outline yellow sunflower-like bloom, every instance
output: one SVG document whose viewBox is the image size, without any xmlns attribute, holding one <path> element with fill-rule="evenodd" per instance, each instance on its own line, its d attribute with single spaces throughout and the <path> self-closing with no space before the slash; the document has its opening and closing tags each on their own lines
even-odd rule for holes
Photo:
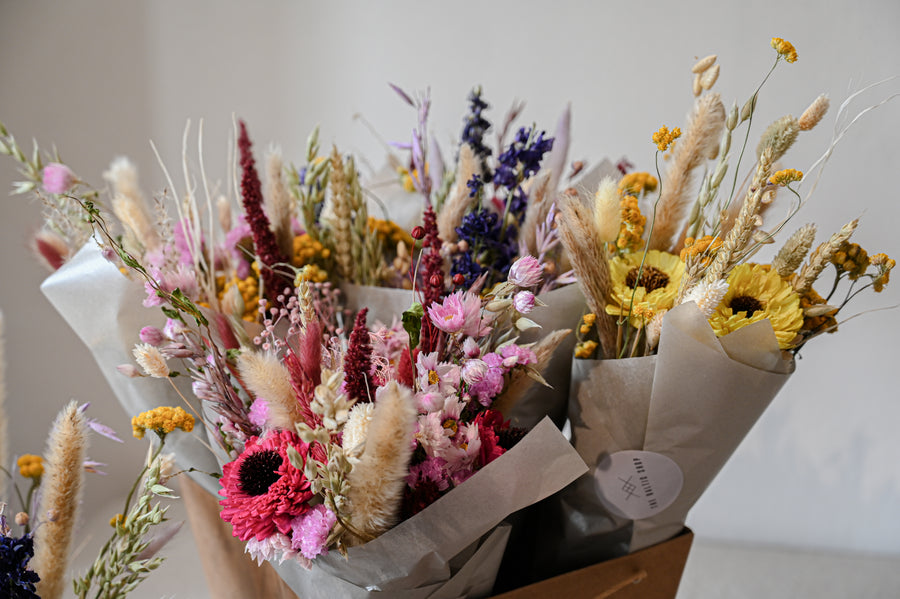
<svg viewBox="0 0 900 599">
<path fill-rule="evenodd" d="M 18 458 L 17 463 L 19 469 L 20 475 L 26 478 L 39 479 L 43 473 L 43 464 L 42 457 L 38 455 L 28 454 L 24 454 Z"/>
<path fill-rule="evenodd" d="M 186 432 L 192 432 L 195 421 L 194 417 L 180 407 L 163 406 L 144 412 L 132 418 L 133 436 L 139 439 L 143 438 L 146 431 L 153 431 L 162 436 L 169 433 L 178 428 Z"/>
<path fill-rule="evenodd" d="M 608 314 L 620 316 L 630 315 L 629 323 L 636 328 L 642 328 L 653 314 L 673 307 L 685 266 L 678 256 L 651 249 L 647 254 L 639 281 L 638 274 L 644 254 L 628 254 L 622 257 L 615 257 L 610 260 L 610 276 L 613 286 L 612 296 L 606 308 Z"/>
<path fill-rule="evenodd" d="M 723 336 L 752 323 L 768 318 L 771 323 L 780 347 L 784 349 L 790 348 L 794 339 L 804 323 L 804 315 L 800 305 L 800 298 L 793 290 L 792 285 L 780 277 L 777 272 L 762 265 L 745 263 L 735 267 L 728 279 L 729 288 L 716 310 L 708 320 L 717 336 Z"/>
</svg>

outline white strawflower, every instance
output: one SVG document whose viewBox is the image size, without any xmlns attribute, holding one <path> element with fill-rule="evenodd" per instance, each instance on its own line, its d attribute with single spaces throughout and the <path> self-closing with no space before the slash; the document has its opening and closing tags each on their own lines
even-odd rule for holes
<svg viewBox="0 0 900 599">
<path fill-rule="evenodd" d="M 710 282 L 709 280 L 704 279 L 692 288 L 688 294 L 684 297 L 684 302 L 693 301 L 704 315 L 707 319 L 711 316 L 727 292 L 729 286 L 725 279 Z"/>
</svg>

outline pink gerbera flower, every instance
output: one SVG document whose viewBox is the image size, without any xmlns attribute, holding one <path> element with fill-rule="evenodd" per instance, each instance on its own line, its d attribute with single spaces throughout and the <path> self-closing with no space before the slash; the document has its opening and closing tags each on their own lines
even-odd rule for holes
<svg viewBox="0 0 900 599">
<path fill-rule="evenodd" d="M 246 444 L 243 453 L 234 461 L 224 465 L 219 494 L 224 498 L 219 502 L 222 506 L 221 517 L 233 525 L 233 535 L 243 541 L 254 538 L 260 541 L 278 532 L 290 536 L 294 519 L 309 510 L 308 502 L 313 496 L 309 489 L 309 482 L 301 471 L 292 465 L 286 455 L 288 446 L 293 446 L 305 460 L 311 447 L 291 431 L 274 431 L 263 438 L 251 437 Z"/>
</svg>

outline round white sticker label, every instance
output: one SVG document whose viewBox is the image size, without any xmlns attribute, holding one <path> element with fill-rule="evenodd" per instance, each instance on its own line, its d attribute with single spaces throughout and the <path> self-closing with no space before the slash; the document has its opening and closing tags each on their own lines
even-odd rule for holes
<svg viewBox="0 0 900 599">
<path fill-rule="evenodd" d="M 634 520 L 647 518 L 660 513 L 674 502 L 681 490 L 683 482 L 683 473 L 674 461 L 663 455 L 651 452 L 632 450 L 627 450 L 604 456 L 595 468 L 594 474 L 600 499 L 604 506 L 618 516 Z"/>
</svg>

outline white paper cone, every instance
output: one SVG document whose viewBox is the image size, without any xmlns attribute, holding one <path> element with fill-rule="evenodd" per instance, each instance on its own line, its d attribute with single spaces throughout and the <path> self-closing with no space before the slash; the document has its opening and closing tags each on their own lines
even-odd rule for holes
<svg viewBox="0 0 900 599">
<path fill-rule="evenodd" d="M 129 416 L 160 406 L 184 406 L 184 401 L 165 381 L 149 378 L 128 378 L 116 369 L 118 365 L 135 363 L 131 350 L 138 341 L 140 329 L 147 325 L 164 326 L 165 317 L 158 308 L 143 308 L 142 302 L 146 295 L 143 285 L 126 277 L 102 256 L 96 243 L 89 241 L 71 260 L 45 280 L 41 287 L 42 292 L 88 348 L 122 407 Z M 205 472 L 218 472 L 218 463 L 201 440 L 206 436 L 199 419 L 193 433 L 179 432 L 166 437 L 167 448 L 176 454 L 176 461 L 180 468 L 194 467 Z M 194 408 L 194 414 L 199 413 L 200 403 L 192 394 L 187 376 L 174 380 Z M 216 478 L 200 473 L 191 473 L 192 478 L 214 495 L 219 487 Z"/>
</svg>

